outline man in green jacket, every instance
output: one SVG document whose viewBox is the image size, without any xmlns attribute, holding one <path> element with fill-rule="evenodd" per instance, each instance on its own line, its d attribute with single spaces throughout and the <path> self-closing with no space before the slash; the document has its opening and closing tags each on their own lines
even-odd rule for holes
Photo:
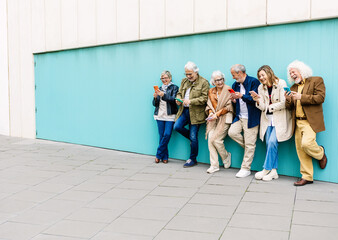
<svg viewBox="0 0 338 240">
<path fill-rule="evenodd" d="M 176 98 L 184 102 L 176 101 L 177 105 L 183 105 L 179 109 L 175 119 L 174 130 L 178 132 L 191 141 L 191 149 L 190 158 L 186 162 L 183 167 L 191 167 L 197 164 L 198 146 L 198 134 L 199 128 L 201 124 L 205 123 L 206 119 L 205 111 L 207 99 L 208 97 L 209 85 L 208 81 L 199 75 L 199 70 L 194 62 L 188 62 L 185 66 L 185 72 L 186 78 L 183 79 Z M 184 127 L 189 123 L 189 129 Z"/>
</svg>

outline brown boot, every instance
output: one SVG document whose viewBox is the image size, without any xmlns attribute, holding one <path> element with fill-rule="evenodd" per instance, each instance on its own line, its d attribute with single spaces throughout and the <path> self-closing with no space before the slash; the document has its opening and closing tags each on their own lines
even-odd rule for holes
<svg viewBox="0 0 338 240">
<path fill-rule="evenodd" d="M 325 149 L 322 145 L 321 147 L 323 148 L 324 152 L 324 154 L 321 160 L 319 160 L 319 165 L 321 169 L 324 169 L 326 167 L 327 163 L 327 158 L 325 153 Z"/>
<path fill-rule="evenodd" d="M 295 182 L 294 181 L 294 186 L 303 186 L 307 184 L 312 184 L 313 182 L 314 181 L 309 181 L 302 178 L 300 178 L 299 181 Z"/>
</svg>

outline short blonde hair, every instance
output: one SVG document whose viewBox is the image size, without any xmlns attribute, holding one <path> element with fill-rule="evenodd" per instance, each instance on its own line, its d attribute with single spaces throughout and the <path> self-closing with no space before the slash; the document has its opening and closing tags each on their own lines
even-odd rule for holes
<svg viewBox="0 0 338 240">
<path fill-rule="evenodd" d="M 165 70 L 161 73 L 161 78 L 163 75 L 167 75 L 171 80 L 172 78 L 172 76 L 170 72 L 171 71 Z"/>
</svg>

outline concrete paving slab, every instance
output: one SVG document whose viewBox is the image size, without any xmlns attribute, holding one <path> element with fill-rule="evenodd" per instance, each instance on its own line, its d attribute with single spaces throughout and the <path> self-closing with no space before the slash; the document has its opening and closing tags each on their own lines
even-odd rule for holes
<svg viewBox="0 0 338 240">
<path fill-rule="evenodd" d="M 94 237 L 90 239 L 93 240 L 151 240 L 154 238 L 150 236 L 139 235 L 129 234 L 120 233 L 108 232 L 101 232 Z"/>
<path fill-rule="evenodd" d="M 46 234 L 57 235 L 73 237 L 84 238 L 90 238 L 94 236 L 106 226 L 106 224 L 100 223 L 88 222 L 78 221 L 66 220 L 62 220 L 52 226 L 44 231 L 42 232 Z"/>
<path fill-rule="evenodd" d="M 180 208 L 181 208 L 188 202 L 190 198 L 179 197 L 175 197 L 157 196 L 147 196 L 138 202 L 138 205 L 148 206 L 159 207 Z"/>
<path fill-rule="evenodd" d="M 338 232 L 338 228 L 319 227 L 317 226 L 306 226 L 294 224 L 291 229 L 290 238 L 288 239 L 293 240 L 305 240 L 303 239 L 310 240 L 316 240 L 320 239 L 331 240 L 337 240 Z"/>
<path fill-rule="evenodd" d="M 337 228 L 338 230 L 338 214 L 320 213 L 309 212 L 305 212 L 295 211 L 293 215 L 293 224 L 300 225 L 319 226 L 326 227 L 330 227 Z"/>
<path fill-rule="evenodd" d="M 216 205 L 196 204 L 186 204 L 180 211 L 178 215 L 181 216 L 185 216 L 204 217 L 215 218 L 226 219 L 230 219 L 230 218 L 233 214 L 236 208 L 236 206 L 222 206 Z"/>
<path fill-rule="evenodd" d="M 22 223 L 8 222 L 6 222 L 0 225 L 0 238 L 8 240 L 28 240 L 37 235 L 41 232 L 46 228 L 46 226 L 30 224 Z"/>
<path fill-rule="evenodd" d="M 198 188 L 185 188 L 175 187 L 163 186 L 159 186 L 149 193 L 149 195 L 158 196 L 177 197 L 185 197 L 189 198 L 193 196 L 198 190 Z"/>
<path fill-rule="evenodd" d="M 310 200 L 299 200 L 297 201 L 296 202 L 294 208 L 295 211 L 300 211 L 318 213 L 325 213 L 338 214 L 337 202 L 316 201 Z"/>
<path fill-rule="evenodd" d="M 242 201 L 251 202 L 262 202 L 269 203 L 288 204 L 293 204 L 294 200 L 294 194 L 292 190 L 291 190 L 289 194 L 284 193 L 284 194 L 273 193 L 265 192 L 246 192 L 242 200 Z"/>
<path fill-rule="evenodd" d="M 176 230 L 194 232 L 201 232 L 213 234 L 221 234 L 223 230 L 226 226 L 229 220 L 229 219 L 210 218 L 204 217 L 199 217 L 197 218 L 193 216 L 175 216 L 168 224 L 165 228 L 167 230 Z"/>
<path fill-rule="evenodd" d="M 165 230 L 167 229 L 163 230 L 153 239 L 156 240 L 174 240 L 172 239 L 179 240 L 186 240 L 190 239 L 197 240 L 218 240 L 219 238 L 219 234 L 210 233 L 194 232 L 187 231 L 169 230 Z"/>
<path fill-rule="evenodd" d="M 200 204 L 217 205 L 227 206 L 228 205 L 233 206 L 237 206 L 239 203 L 242 197 L 241 195 L 230 195 L 206 194 L 198 193 L 194 195 L 189 202 L 190 203 Z"/>
<path fill-rule="evenodd" d="M 168 221 L 174 217 L 177 213 L 179 210 L 179 208 L 174 208 L 155 206 L 147 206 L 139 204 L 136 204 L 136 205 L 132 207 L 125 212 L 123 213 L 121 217 L 140 219 L 159 220 Z"/>
<path fill-rule="evenodd" d="M 92 222 L 103 223 L 107 223 L 107 224 L 112 222 L 121 215 L 124 211 L 123 209 L 102 209 L 88 208 L 84 207 L 77 210 L 70 215 L 66 216 L 65 219 L 70 220 L 77 221 Z"/>
<path fill-rule="evenodd" d="M 235 213 L 233 217 L 231 219 L 229 223 L 230 228 L 231 227 L 244 228 L 257 229 L 266 230 L 285 231 L 289 231 L 291 222 L 291 218 L 289 217 L 279 216 L 263 215 L 243 214 L 239 213 Z"/>
<path fill-rule="evenodd" d="M 249 240 L 247 239 L 254 240 L 272 240 L 270 239 L 279 240 L 288 240 L 289 238 L 289 231 L 274 231 L 263 229 L 264 230 L 258 229 L 239 228 L 235 227 L 227 227 L 222 236 L 219 240 L 227 240 L 231 239 L 242 240 Z"/>
<path fill-rule="evenodd" d="M 113 222 L 104 229 L 104 231 L 112 232 L 117 233 L 122 233 L 140 235 L 151 236 L 153 237 L 157 235 L 166 224 L 167 223 L 166 221 L 154 220 L 140 219 L 128 218 L 124 218 L 120 217 Z"/>
<path fill-rule="evenodd" d="M 238 213 L 251 214 L 264 215 L 279 216 L 292 217 L 294 205 L 292 204 L 269 203 L 263 202 L 246 202 L 242 201 L 239 205 L 236 211 Z"/>
</svg>

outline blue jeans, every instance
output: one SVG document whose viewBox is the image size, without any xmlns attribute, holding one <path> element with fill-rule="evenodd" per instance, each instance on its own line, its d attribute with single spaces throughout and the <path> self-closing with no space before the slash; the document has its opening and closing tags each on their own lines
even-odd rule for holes
<svg viewBox="0 0 338 240">
<path fill-rule="evenodd" d="M 263 167 L 264 169 L 268 170 L 277 169 L 278 165 L 278 143 L 276 135 L 276 131 L 274 126 L 269 126 L 266 131 L 265 136 L 267 150 L 266 157 Z"/>
<path fill-rule="evenodd" d="M 178 132 L 185 137 L 191 141 L 190 145 L 191 147 L 190 159 L 196 162 L 196 160 L 198 153 L 198 133 L 200 125 L 201 124 L 195 124 L 195 125 L 190 123 L 190 119 L 189 108 L 185 107 L 181 115 L 177 120 L 174 125 L 174 130 Z M 185 128 L 185 127 L 188 123 L 189 125 L 189 129 Z"/>
<path fill-rule="evenodd" d="M 157 149 L 156 158 L 163 160 L 168 160 L 169 155 L 168 150 L 168 144 L 171 137 L 173 127 L 174 123 L 173 121 L 168 121 L 156 120 L 157 122 L 159 135 L 160 137 L 159 141 L 159 145 Z"/>
</svg>

